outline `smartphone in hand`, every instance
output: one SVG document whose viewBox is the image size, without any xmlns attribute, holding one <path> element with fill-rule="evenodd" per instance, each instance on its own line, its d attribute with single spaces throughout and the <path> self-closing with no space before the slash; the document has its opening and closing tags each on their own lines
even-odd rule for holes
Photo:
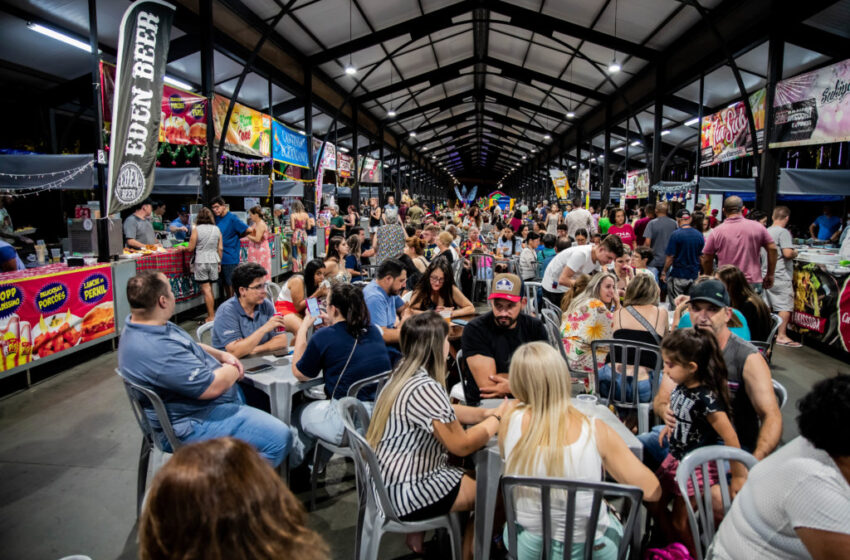
<svg viewBox="0 0 850 560">
<path fill-rule="evenodd" d="M 307 306 L 310 313 L 314 318 L 314 325 L 321 324 L 322 320 L 320 316 L 320 312 L 317 299 L 315 298 L 307 298 Z"/>
</svg>

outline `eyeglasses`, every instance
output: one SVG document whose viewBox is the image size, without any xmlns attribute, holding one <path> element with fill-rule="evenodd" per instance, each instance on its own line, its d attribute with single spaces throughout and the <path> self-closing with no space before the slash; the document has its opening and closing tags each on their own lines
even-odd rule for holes
<svg viewBox="0 0 850 560">
<path fill-rule="evenodd" d="M 445 281 L 445 277 L 439 277 L 431 276 L 430 279 L 431 282 L 437 284 L 441 284 Z"/>
<path fill-rule="evenodd" d="M 253 286 L 249 286 L 248 289 L 257 290 L 264 290 L 268 287 L 270 283 L 266 282 L 259 285 Z"/>
</svg>

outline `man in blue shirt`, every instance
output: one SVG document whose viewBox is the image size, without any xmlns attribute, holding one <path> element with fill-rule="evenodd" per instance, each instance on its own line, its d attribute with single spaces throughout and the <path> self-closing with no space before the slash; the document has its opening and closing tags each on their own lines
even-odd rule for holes
<svg viewBox="0 0 850 560">
<path fill-rule="evenodd" d="M 244 404 L 235 385 L 244 375 L 243 366 L 234 355 L 195 342 L 188 333 L 168 320 L 174 313 L 175 299 L 168 280 L 160 271 L 144 271 L 127 282 L 127 298 L 131 308 L 131 314 L 124 327 L 118 352 L 118 366 L 123 375 L 132 382 L 155 391 L 162 399 L 176 436 L 183 444 L 220 437 L 232 436 L 250 443 L 274 466 L 278 466 L 288 454 L 292 440 L 291 430 L 286 424 L 262 411 Z M 146 415 L 156 430 L 160 428 L 154 409 L 145 409 Z M 169 443 L 161 436 L 165 448 L 169 449 Z"/>
<path fill-rule="evenodd" d="M 406 270 L 401 262 L 396 259 L 386 259 L 378 268 L 377 277 L 366 286 L 363 291 L 364 298 L 371 317 L 371 323 L 381 329 L 384 342 L 388 344 L 398 344 L 401 326 L 401 321 L 398 316 L 398 312 L 405 305 L 403 301 L 398 295 L 406 284 L 407 277 Z"/>
<path fill-rule="evenodd" d="M 274 305 L 266 298 L 265 268 L 257 263 L 245 263 L 235 268 L 232 275 L 232 281 L 236 294 L 224 302 L 216 312 L 212 338 L 212 344 L 215 348 L 226 351 L 239 358 L 252 354 L 283 349 L 289 346 L 285 332 L 278 333 L 277 328 L 285 329 L 285 317 L 276 315 Z"/>
<path fill-rule="evenodd" d="M 816 219 L 809 229 L 810 234 L 813 239 L 824 241 L 833 241 L 837 240 L 841 227 L 841 218 L 832 214 L 832 210 L 829 206 L 825 206 L 823 210 L 823 214 Z"/>
<path fill-rule="evenodd" d="M 212 200 L 211 208 L 216 217 L 216 224 L 221 231 L 223 250 L 221 261 L 220 279 L 225 297 L 232 297 L 234 292 L 231 280 L 231 276 L 234 270 L 239 263 L 240 245 L 240 238 L 253 231 L 245 223 L 230 212 L 222 197 L 218 197 Z"/>
<path fill-rule="evenodd" d="M 170 223 L 169 230 L 174 234 L 176 239 L 180 242 L 186 241 L 190 238 L 192 228 L 187 207 L 181 207 L 178 212 L 178 217 Z"/>
<path fill-rule="evenodd" d="M 700 259 L 705 243 L 704 235 L 691 226 L 691 213 L 686 209 L 680 209 L 676 215 L 678 228 L 671 235 L 665 251 L 666 259 L 660 277 L 662 282 L 667 282 L 667 289 L 668 301 L 672 304 L 679 295 L 687 295 L 700 272 Z"/>
</svg>

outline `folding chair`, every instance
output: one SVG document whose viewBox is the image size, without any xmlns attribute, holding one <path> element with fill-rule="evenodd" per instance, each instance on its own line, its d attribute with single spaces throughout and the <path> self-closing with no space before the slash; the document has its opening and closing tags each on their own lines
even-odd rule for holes
<svg viewBox="0 0 850 560">
<path fill-rule="evenodd" d="M 478 292 L 477 288 L 483 284 L 485 288 L 486 295 L 489 296 L 493 275 L 493 268 L 494 256 L 482 253 L 472 253 L 469 258 L 472 264 L 473 280 L 472 291 L 473 301 Z"/>
<path fill-rule="evenodd" d="M 281 287 L 277 284 L 271 281 L 267 283 L 265 289 L 266 293 L 273 305 L 277 300 L 281 291 Z"/>
<path fill-rule="evenodd" d="M 741 449 L 718 445 L 698 448 L 687 454 L 679 464 L 676 473 L 676 481 L 683 497 L 688 495 L 688 481 L 690 480 L 694 488 L 697 511 L 695 512 L 690 500 L 685 500 L 690 528 L 695 545 L 697 560 L 702 560 L 706 550 L 713 540 L 716 529 L 714 519 L 710 486 L 699 484 L 696 473 L 697 469 L 702 468 L 703 481 L 709 481 L 709 464 L 714 462 L 718 473 L 727 473 L 730 459 L 745 465 L 748 470 L 757 464 L 755 457 Z M 728 512 L 731 502 L 727 477 L 721 475 L 718 482 L 720 487 L 724 516 Z"/>
<path fill-rule="evenodd" d="M 311 511 L 315 509 L 315 497 L 318 471 L 317 466 L 317 460 L 320 448 L 320 446 L 330 451 L 343 457 L 353 457 L 353 453 L 348 444 L 347 434 L 343 434 L 342 442 L 337 444 L 318 438 L 315 445 L 313 459 L 313 469 L 311 475 L 311 483 L 310 506 Z M 356 397 L 363 388 L 373 384 L 377 386 L 375 394 L 376 399 L 391 374 L 391 369 L 384 372 L 359 380 L 351 385 L 347 392 L 347 397 Z"/>
<path fill-rule="evenodd" d="M 780 410 L 784 407 L 788 399 L 788 394 L 786 388 L 780 383 L 774 379 L 772 379 L 773 388 L 777 399 Z"/>
<path fill-rule="evenodd" d="M 214 321 L 210 321 L 201 325 L 197 328 L 195 336 L 198 343 L 211 344 L 211 340 L 212 334 L 211 332 L 214 327 Z M 204 335 L 208 332 L 210 333 L 210 341 L 206 343 L 203 339 Z"/>
<path fill-rule="evenodd" d="M 354 453 L 360 509 L 358 520 L 355 552 L 357 560 L 377 560 L 380 542 L 384 533 L 413 533 L 444 528 L 449 532 L 452 544 L 452 560 L 460 560 L 462 555 L 461 526 L 457 514 L 451 513 L 420 521 L 406 522 L 399 519 L 393 508 L 381 474 L 376 455 L 358 428 L 358 424 L 368 426 L 368 418 L 363 404 L 352 396 L 340 400 L 338 404 L 350 445 Z"/>
<path fill-rule="evenodd" d="M 556 305 L 546 298 L 544 297 L 542 300 L 542 309 L 546 310 L 546 309 L 550 310 L 554 313 L 560 318 L 562 314 L 562 311 L 560 307 Z"/>
<path fill-rule="evenodd" d="M 531 281 L 525 281 L 524 284 L 526 291 L 527 303 L 525 308 L 525 312 L 530 315 L 537 316 L 540 314 L 539 307 L 539 301 L 542 297 L 542 286 L 541 282 Z"/>
<path fill-rule="evenodd" d="M 607 393 L 603 394 L 600 388 L 598 365 L 597 361 L 593 359 L 594 390 L 603 405 L 613 405 L 618 409 L 636 410 L 638 414 L 638 433 L 645 433 L 649 431 L 652 400 L 657 392 L 663 364 L 660 348 L 655 345 L 639 342 L 623 340 L 606 339 L 591 342 L 591 354 L 596 356 L 598 351 L 607 350 L 611 369 L 611 381 Z M 642 358 L 648 354 L 655 364 L 649 373 L 651 388 L 651 397 L 649 402 L 640 402 L 638 387 L 638 374 Z M 628 396 L 627 385 L 632 387 L 632 396 Z"/>
<path fill-rule="evenodd" d="M 618 510 L 622 520 L 623 534 L 618 551 L 618 559 L 623 560 L 629 551 L 637 525 L 637 518 L 643 494 L 641 489 L 632 486 L 601 482 L 592 482 L 543 477 L 503 476 L 501 480 L 507 522 L 508 542 L 508 558 L 517 559 L 518 542 L 517 501 L 516 490 L 525 499 L 532 492 L 540 497 L 540 513 L 543 531 L 542 540 L 543 545 L 542 556 L 544 560 L 555 559 L 551 544 L 555 541 L 563 544 L 562 560 L 567 560 L 572 557 L 573 544 L 583 544 L 582 558 L 592 558 L 600 511 L 611 505 L 612 501 L 604 502 L 605 497 L 622 500 L 622 509 Z M 586 520 L 576 519 L 577 497 L 581 494 L 590 494 L 591 500 L 590 512 Z M 565 515 L 564 534 L 553 534 L 553 513 Z M 553 505 L 553 492 L 562 496 L 566 493 L 565 505 L 559 504 Z M 583 543 L 576 542 L 576 527 L 584 528 L 585 539 Z"/>
<path fill-rule="evenodd" d="M 153 454 L 152 477 L 170 457 L 172 453 L 182 445 L 175 434 L 163 402 L 155 392 L 132 382 L 117 367 L 116 372 L 122 380 L 134 414 L 143 436 L 140 452 L 137 477 L 137 517 L 139 516 L 145 497 L 147 478 L 151 456 Z M 157 430 L 150 421 L 145 411 L 152 408 L 162 430 Z M 163 433 L 172 450 L 165 450 L 161 437 Z"/>
</svg>

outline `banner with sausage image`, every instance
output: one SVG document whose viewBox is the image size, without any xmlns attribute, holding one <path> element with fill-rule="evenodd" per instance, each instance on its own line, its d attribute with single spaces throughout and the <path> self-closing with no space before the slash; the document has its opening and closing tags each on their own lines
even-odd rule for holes
<svg viewBox="0 0 850 560">
<path fill-rule="evenodd" d="M 114 332 L 115 325 L 111 268 L 108 264 L 76 269 L 10 280 L 0 285 L 0 371 L 9 370 L 70 349 Z"/>
<path fill-rule="evenodd" d="M 107 214 L 112 214 L 135 206 L 150 194 L 154 184 L 155 163 L 158 147 L 164 75 L 174 10 L 174 6 L 158 0 L 142 0 L 131 5 L 125 13 L 120 26 L 112 117 L 112 128 L 109 158 Z"/>
</svg>

